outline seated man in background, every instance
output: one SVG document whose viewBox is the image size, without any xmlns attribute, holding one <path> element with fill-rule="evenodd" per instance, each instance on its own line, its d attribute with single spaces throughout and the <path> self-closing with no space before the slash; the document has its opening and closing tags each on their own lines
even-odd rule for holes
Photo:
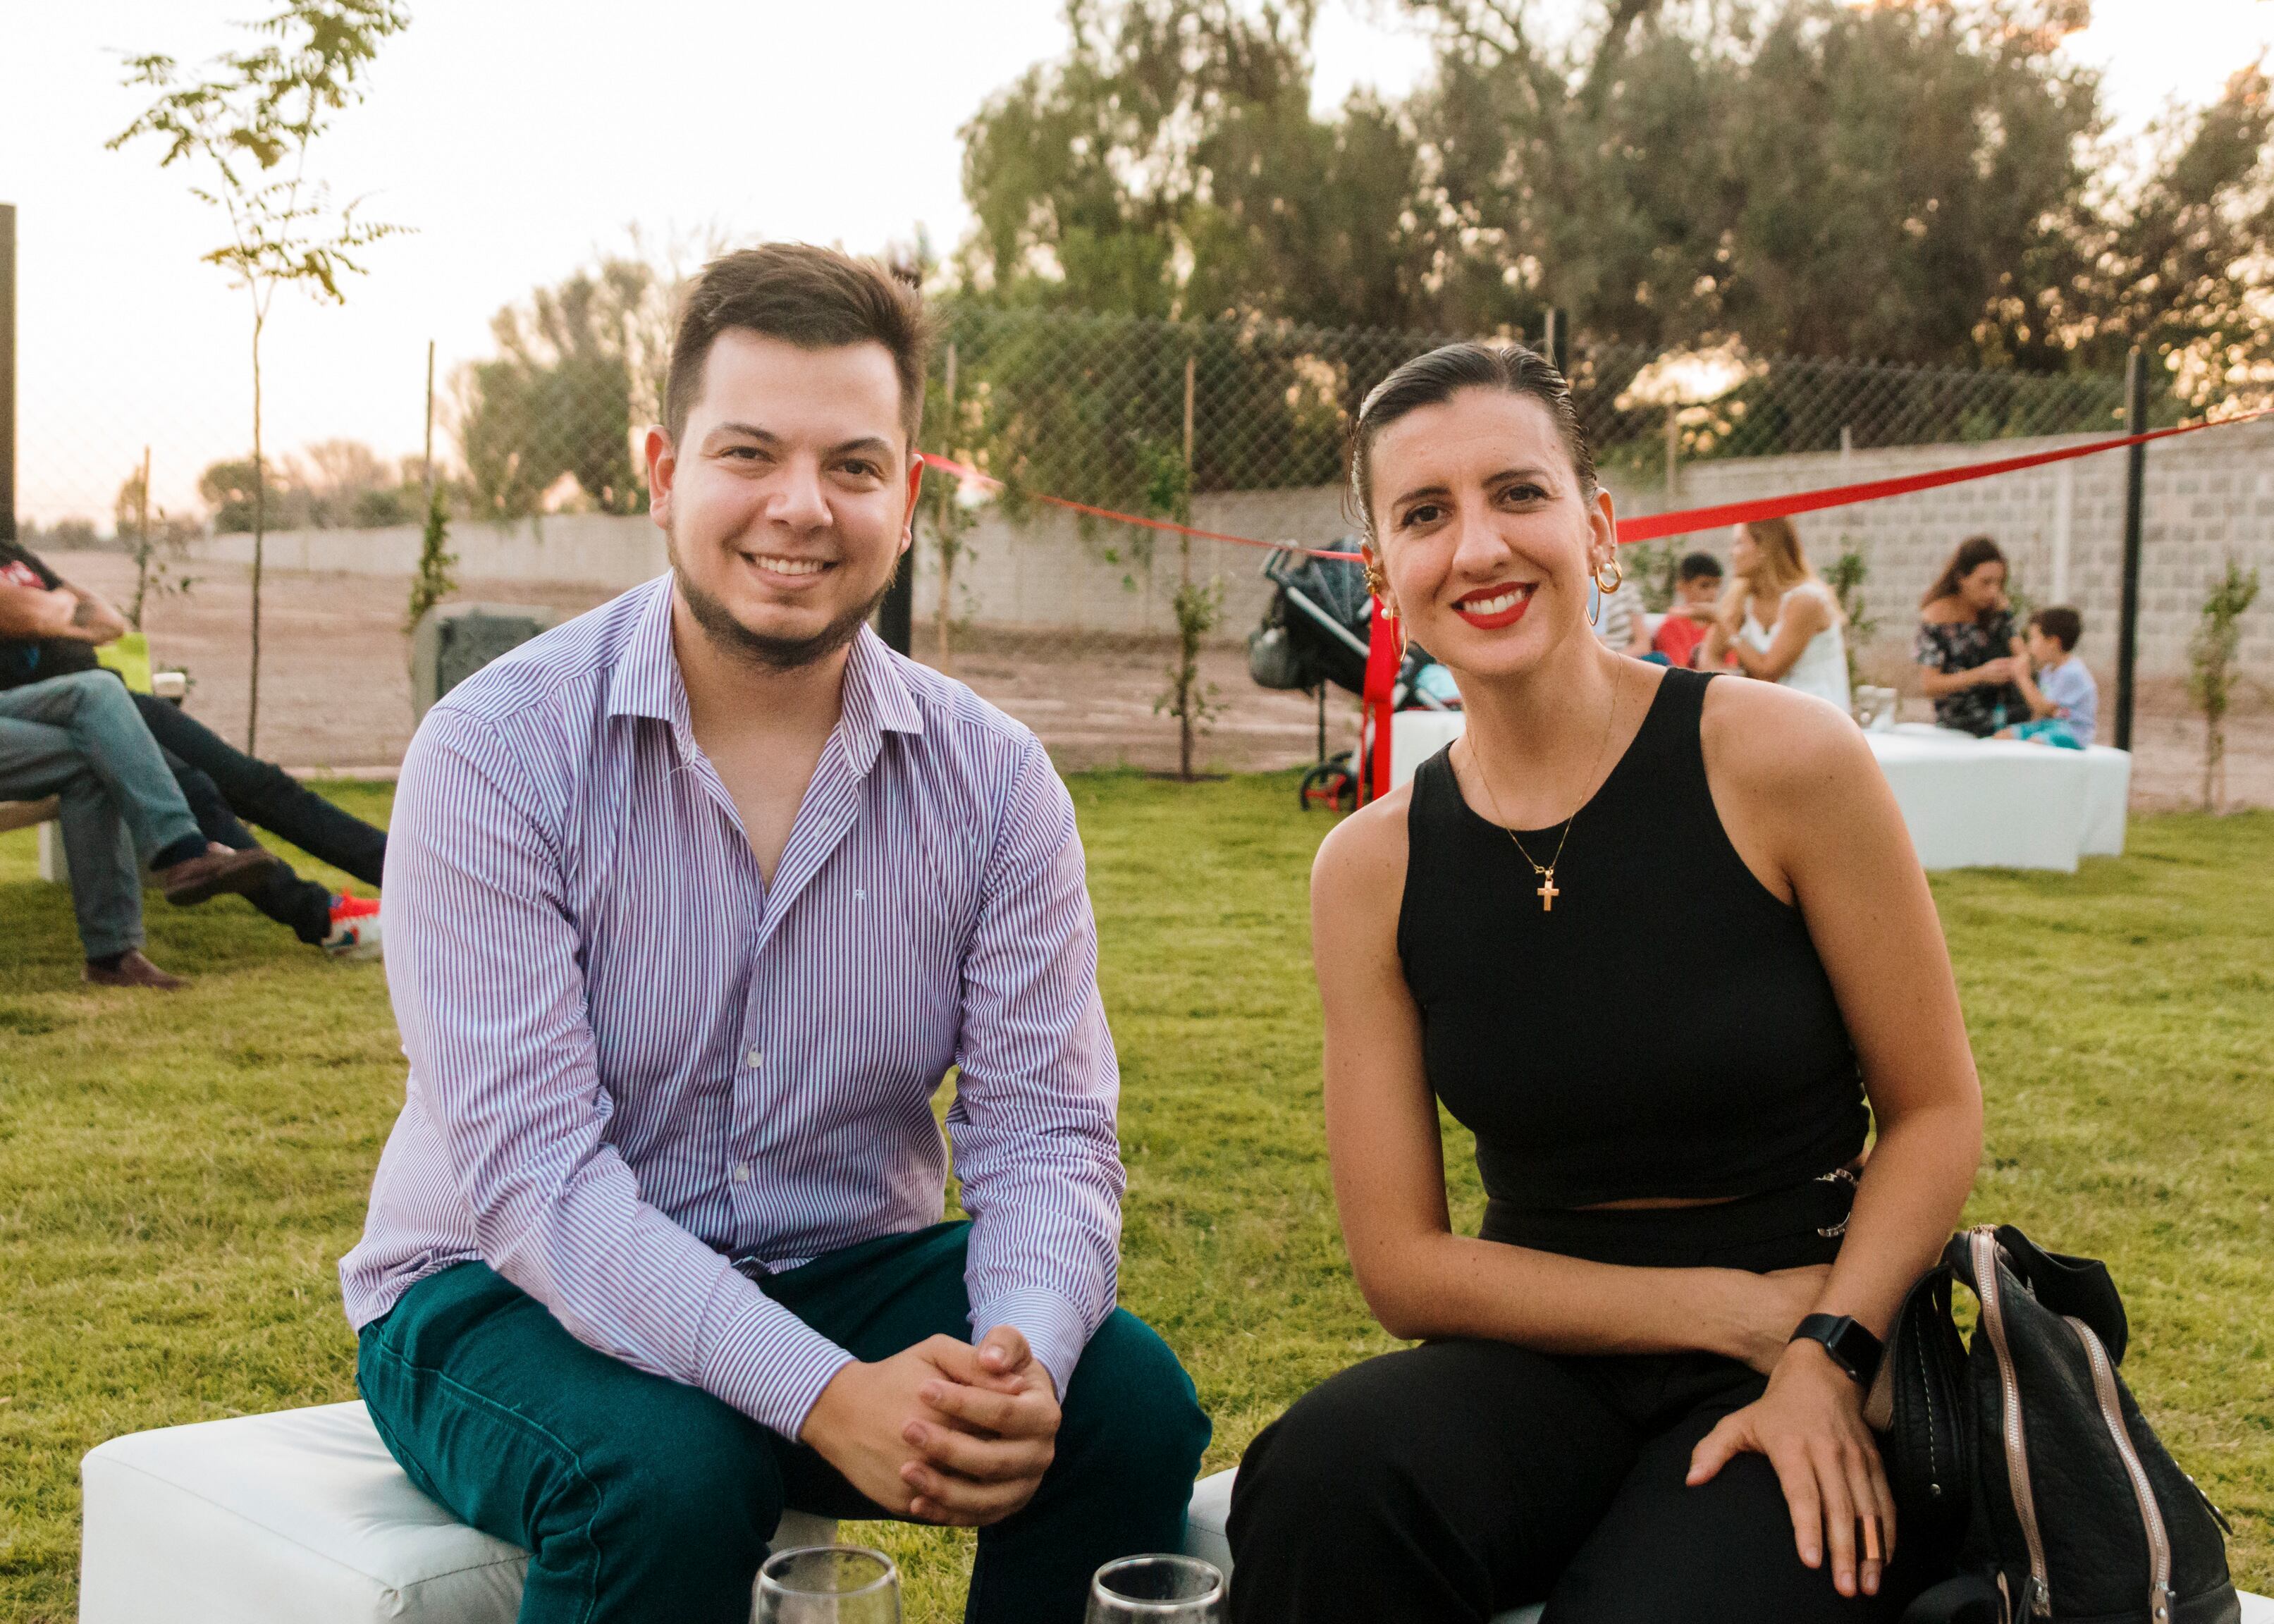
<svg viewBox="0 0 2274 1624">
<path fill-rule="evenodd" d="M 375 888 L 382 874 L 386 836 L 303 786 L 278 767 L 238 752 L 174 704 L 146 694 L 132 694 L 131 700 L 207 840 L 237 851 L 261 850 L 240 816 L 266 828 Z M 63 675 L 101 670 L 94 650 L 127 633 L 125 619 L 93 593 L 63 580 L 40 557 L 15 543 L 0 542 L 0 691 Z M 376 901 L 332 892 L 279 861 L 260 867 L 245 896 L 255 908 L 335 957 L 365 958 L 380 952 L 380 911 Z"/>
<path fill-rule="evenodd" d="M 1072 1624 L 1103 1561 L 1177 1546 L 1209 1425 L 1173 1354 L 1115 1301 L 1123 1170 L 1117 1152 L 1118 1068 L 1096 982 L 1096 942 L 1071 799 L 1035 735 L 953 681 L 892 652 L 866 626 L 910 544 L 927 340 L 918 297 L 875 266 L 820 249 L 776 244 L 713 262 L 689 290 L 669 359 L 663 425 L 645 441 L 652 516 L 668 538 L 671 573 L 518 648 L 458 685 L 426 715 L 407 756 L 395 804 L 386 891 L 389 983 L 410 1066 L 405 1105 L 380 1163 L 365 1236 L 340 1267 L 369 1413 L 412 1481 L 464 1521 L 530 1551 L 521 1620 L 745 1622 L 754 1579 L 783 1509 L 979 1526 L 968 1617 L 976 1624 Z M 945 1124 L 967 1222 L 942 1222 L 947 1157 L 931 1102 L 951 1066 L 959 1074 Z"/>
<path fill-rule="evenodd" d="M 185 983 L 155 966 L 142 951 L 141 873 L 146 865 L 176 906 L 192 906 L 224 891 L 244 892 L 260 886 L 276 861 L 264 850 L 236 851 L 207 842 L 121 682 L 107 671 L 67 674 L 0 689 L 0 799 L 57 798 L 75 913 L 85 959 L 84 979 L 94 984 L 173 989 Z"/>
<path fill-rule="evenodd" d="M 1675 600 L 1653 635 L 1651 648 L 1670 665 L 1684 668 L 1691 667 L 1698 647 L 1705 641 L 1716 617 L 1723 579 L 1723 567 L 1712 553 L 1698 550 L 1684 556 L 1678 565 Z"/>
<path fill-rule="evenodd" d="M 2097 687 L 2092 674 L 2073 653 L 2082 635 L 2081 614 L 2073 607 L 2055 606 L 2036 611 L 2029 619 L 2024 641 L 2026 658 L 2014 663 L 2014 682 L 2029 709 L 2030 718 L 1995 734 L 2080 750 L 2091 745 L 2097 725 Z"/>
</svg>

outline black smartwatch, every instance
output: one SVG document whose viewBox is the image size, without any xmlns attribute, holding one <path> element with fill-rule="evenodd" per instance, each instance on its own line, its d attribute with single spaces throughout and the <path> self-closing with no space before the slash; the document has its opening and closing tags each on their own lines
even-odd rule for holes
<svg viewBox="0 0 2274 1624">
<path fill-rule="evenodd" d="M 1809 1315 L 1800 1322 L 1790 1341 L 1811 1340 L 1821 1344 L 1838 1365 L 1862 1387 L 1870 1388 L 1882 1358 L 1884 1349 L 1880 1340 L 1852 1318 L 1818 1313 Z"/>
</svg>

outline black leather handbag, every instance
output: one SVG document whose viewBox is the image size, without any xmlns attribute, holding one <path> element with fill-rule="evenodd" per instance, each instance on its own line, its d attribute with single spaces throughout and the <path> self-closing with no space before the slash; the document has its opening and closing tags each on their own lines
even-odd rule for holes
<svg viewBox="0 0 2274 1624">
<path fill-rule="evenodd" d="M 2129 1332 L 2122 1303 L 2104 1264 L 2043 1251 L 2011 1225 L 1962 1232 L 1905 1301 L 1866 1408 L 1903 1516 L 1902 1539 L 1954 1553 L 1958 1575 L 1922 1593 L 1903 1614 L 1903 1624 L 2239 1624 L 2240 1605 L 2226 1567 L 2221 1515 L 2166 1452 L 2118 1374 Z M 1981 1308 L 1970 1350 L 1962 1344 L 1950 1311 L 1953 1279 L 1973 1290 Z"/>
</svg>

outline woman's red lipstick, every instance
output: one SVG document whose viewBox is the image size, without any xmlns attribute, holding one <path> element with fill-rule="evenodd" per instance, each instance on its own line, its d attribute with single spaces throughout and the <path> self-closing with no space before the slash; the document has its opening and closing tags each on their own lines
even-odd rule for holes
<svg viewBox="0 0 2274 1624">
<path fill-rule="evenodd" d="M 1481 589 L 1456 600 L 1453 608 L 1465 622 L 1480 629 L 1498 629 L 1513 624 L 1524 616 L 1537 589 L 1537 583 L 1508 583 Z"/>
</svg>

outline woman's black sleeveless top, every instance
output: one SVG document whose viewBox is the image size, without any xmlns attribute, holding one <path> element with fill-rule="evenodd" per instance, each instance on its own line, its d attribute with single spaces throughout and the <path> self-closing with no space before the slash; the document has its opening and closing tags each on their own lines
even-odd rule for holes
<svg viewBox="0 0 2274 1624">
<path fill-rule="evenodd" d="M 1426 1075 L 1448 1111 L 1474 1132 L 1481 1181 L 1494 1202 L 1519 1209 L 1566 1208 L 1627 1199 L 1737 1197 L 1801 1183 L 1850 1162 L 1863 1148 L 1868 1121 L 1856 1054 L 1801 913 L 1766 891 L 1729 842 L 1708 791 L 1699 734 L 1706 674 L 1668 669 L 1631 745 L 1577 819 L 1557 867 L 1553 909 L 1543 911 L 1537 876 L 1504 831 L 1468 808 L 1444 751 L 1419 767 L 1409 802 L 1409 859 L 1397 936 L 1405 976 L 1423 1018 Z M 1517 831 L 1533 857 L 1547 861 L 1562 829 Z"/>
</svg>

